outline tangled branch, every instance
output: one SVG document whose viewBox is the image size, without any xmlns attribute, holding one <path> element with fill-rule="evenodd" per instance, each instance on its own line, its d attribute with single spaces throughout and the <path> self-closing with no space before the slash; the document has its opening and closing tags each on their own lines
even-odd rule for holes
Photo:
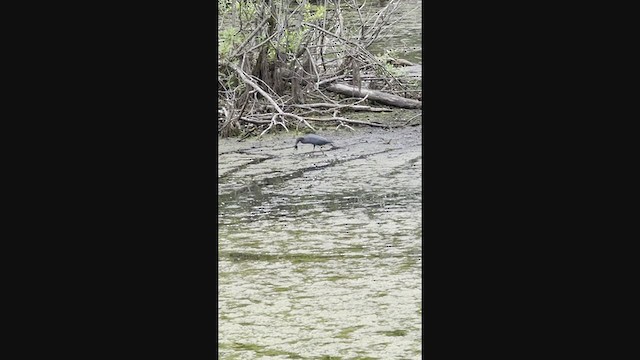
<svg viewBox="0 0 640 360">
<path fill-rule="evenodd" d="M 366 13 L 366 1 L 359 5 L 356 0 L 285 0 L 281 1 L 269 0 L 220 0 L 220 10 L 218 83 L 219 117 L 219 135 L 224 136 L 239 134 L 244 126 L 253 129 L 261 128 L 260 136 L 279 126 L 287 132 L 293 120 L 296 126 L 303 126 L 313 130 L 312 121 L 334 121 L 340 126 L 351 128 L 348 124 L 383 126 L 379 124 L 347 119 L 343 116 L 335 116 L 339 112 L 362 111 L 383 112 L 391 109 L 358 104 L 366 99 L 373 100 L 376 95 L 375 84 L 381 81 L 384 91 L 393 92 L 407 91 L 407 81 L 390 71 L 389 65 L 366 49 L 385 31 L 402 5 L 401 0 L 389 0 L 386 5 L 372 13 Z M 350 103 L 340 103 L 340 86 L 351 86 L 359 90 L 350 92 L 356 99 Z M 350 7 L 358 13 L 347 27 L 341 6 Z M 308 117 L 312 114 L 335 114 L 330 117 Z M 402 102 L 386 104 L 402 107 Z"/>
</svg>

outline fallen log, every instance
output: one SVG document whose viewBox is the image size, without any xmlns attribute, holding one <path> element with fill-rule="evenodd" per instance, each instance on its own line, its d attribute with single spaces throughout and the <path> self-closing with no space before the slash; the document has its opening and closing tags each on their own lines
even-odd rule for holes
<svg viewBox="0 0 640 360">
<path fill-rule="evenodd" d="M 366 96 L 368 100 L 372 100 L 384 104 L 402 108 L 417 109 L 421 109 L 422 105 L 421 101 L 410 99 L 376 90 L 371 90 L 363 88 L 359 89 L 353 86 L 342 84 L 333 84 L 326 87 L 326 90 L 337 93 L 350 96 L 363 98 Z"/>
<path fill-rule="evenodd" d="M 294 104 L 290 106 L 307 109 L 318 108 L 341 109 L 343 108 L 346 109 L 350 109 L 356 111 L 384 112 L 390 112 L 394 110 L 386 108 L 375 108 L 370 106 L 360 105 L 351 105 L 347 104 L 343 105 L 339 104 L 321 103 L 312 103 L 310 104 Z"/>
</svg>

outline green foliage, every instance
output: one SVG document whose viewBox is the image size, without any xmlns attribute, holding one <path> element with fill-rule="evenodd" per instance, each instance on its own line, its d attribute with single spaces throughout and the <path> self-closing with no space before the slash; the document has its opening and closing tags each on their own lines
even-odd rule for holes
<svg viewBox="0 0 640 360">
<path fill-rule="evenodd" d="M 385 75 L 386 72 L 394 76 L 400 76 L 405 74 L 405 71 L 400 68 L 394 67 L 389 61 L 396 57 L 396 50 L 386 50 L 384 54 L 376 55 L 375 57 L 378 61 L 384 68 L 384 70 L 378 67 L 376 69 L 376 74 L 381 75 Z"/>
<path fill-rule="evenodd" d="M 253 20 L 257 12 L 256 5 L 254 2 L 241 2 L 239 1 L 234 4 L 236 4 L 236 8 L 239 12 L 240 20 L 244 20 L 243 19 L 248 21 Z"/>
<path fill-rule="evenodd" d="M 286 51 L 291 52 L 296 52 L 299 48 L 301 44 L 303 38 L 307 31 L 301 28 L 301 29 L 297 31 L 293 31 L 285 30 L 285 41 Z"/>
<path fill-rule="evenodd" d="M 284 30 L 283 36 L 274 38 L 273 45 L 267 44 L 268 49 L 267 56 L 268 60 L 274 60 L 276 56 L 276 50 L 282 53 L 297 53 L 311 29 L 303 25 L 298 27 Z M 219 14 L 224 18 L 233 17 L 242 24 L 251 24 L 255 19 L 258 13 L 258 6 L 262 6 L 266 3 L 250 1 L 240 1 L 218 0 L 219 10 Z M 239 27 L 244 31 L 240 31 L 237 26 L 229 27 L 220 31 L 218 36 L 219 48 L 218 54 L 221 59 L 227 58 L 236 46 L 243 42 L 249 31 L 243 27 Z M 324 18 L 326 11 L 326 7 L 306 3 L 303 9 L 298 15 L 302 15 L 303 21 L 310 23 L 317 22 Z M 256 39 L 258 43 L 264 40 L 264 36 L 260 35 Z"/>
<path fill-rule="evenodd" d="M 242 41 L 243 36 L 238 34 L 238 29 L 231 27 L 221 31 L 218 35 L 218 43 L 219 47 L 218 50 L 218 54 L 221 58 L 225 58 L 229 56 L 235 44 L 237 44 Z"/>
<path fill-rule="evenodd" d="M 296 53 L 299 49 L 305 37 L 309 32 L 309 28 L 303 25 L 296 30 L 292 29 L 285 29 L 283 38 L 279 39 L 276 43 L 280 51 L 291 53 Z M 324 17 L 326 10 L 324 6 L 318 6 L 307 3 L 304 8 L 303 13 L 303 21 L 311 23 L 319 20 Z M 270 52 L 270 57 L 275 56 L 275 52 Z"/>
<path fill-rule="evenodd" d="M 381 54 L 375 55 L 375 57 L 379 62 L 384 63 L 391 59 L 395 56 L 395 51 L 390 49 L 386 49 L 384 54 Z"/>
<path fill-rule="evenodd" d="M 405 71 L 401 68 L 395 67 L 391 64 L 389 63 L 385 63 L 384 65 L 385 71 L 394 76 L 400 76 L 405 74 Z"/>
<path fill-rule="evenodd" d="M 218 0 L 218 10 L 220 13 L 224 13 L 230 9 L 231 5 L 231 3 L 226 0 Z"/>
<path fill-rule="evenodd" d="M 257 13 L 256 3 L 252 2 L 236 1 L 232 3 L 227 0 L 218 0 L 219 10 L 220 16 L 225 17 L 231 16 L 232 12 L 232 7 L 235 6 L 236 13 L 235 16 L 239 18 L 240 23 L 252 21 Z M 219 56 L 222 58 L 229 56 L 234 46 L 243 42 L 245 38 L 246 34 L 240 32 L 238 28 L 234 27 L 229 27 L 219 32 L 218 38 L 219 48 Z"/>
<path fill-rule="evenodd" d="M 317 20 L 323 19 L 326 11 L 326 8 L 323 6 L 319 6 L 309 4 L 311 3 L 306 3 L 304 9 L 304 21 L 310 23 Z"/>
<path fill-rule="evenodd" d="M 232 11 L 234 6 L 237 12 L 240 19 L 248 20 L 252 20 L 256 13 L 257 8 L 256 6 L 256 2 L 250 1 L 236 1 L 232 2 L 228 0 L 218 0 L 218 9 L 219 13 L 226 16 Z"/>
</svg>

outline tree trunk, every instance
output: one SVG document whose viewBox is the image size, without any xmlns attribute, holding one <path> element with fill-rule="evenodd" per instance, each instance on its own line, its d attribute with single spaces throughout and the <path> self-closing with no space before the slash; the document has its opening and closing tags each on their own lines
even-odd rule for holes
<svg viewBox="0 0 640 360">
<path fill-rule="evenodd" d="M 368 95 L 367 99 L 375 101 L 384 104 L 402 108 L 417 109 L 421 109 L 422 105 L 421 101 L 406 98 L 376 90 L 363 89 L 343 84 L 333 84 L 326 87 L 326 90 L 350 96 L 363 98 Z"/>
</svg>

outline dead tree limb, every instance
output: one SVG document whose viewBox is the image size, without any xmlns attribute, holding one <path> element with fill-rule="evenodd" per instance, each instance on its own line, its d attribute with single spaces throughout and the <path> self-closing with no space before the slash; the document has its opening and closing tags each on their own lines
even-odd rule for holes
<svg viewBox="0 0 640 360">
<path fill-rule="evenodd" d="M 235 70 L 239 74 L 243 81 L 252 87 L 262 95 L 266 100 L 272 104 L 279 113 L 283 113 L 282 109 L 278 105 L 271 97 L 245 74 L 244 71 L 237 67 L 232 63 L 228 63 L 228 66 Z"/>
<path fill-rule="evenodd" d="M 363 97 L 367 96 L 369 100 L 377 101 L 384 104 L 402 108 L 417 109 L 422 109 L 422 102 L 417 100 L 410 99 L 376 90 L 362 89 L 348 85 L 342 84 L 333 84 L 326 87 L 326 90 L 345 95 L 356 97 Z"/>
<path fill-rule="evenodd" d="M 284 116 L 288 116 L 293 117 L 304 123 L 313 130 L 315 130 L 305 119 L 301 117 L 294 114 L 285 113 L 271 97 L 254 82 L 240 69 L 233 64 L 229 63 L 228 65 L 238 73 L 244 82 L 251 86 L 270 102 L 274 107 L 278 113 L 278 115 Z"/>
<path fill-rule="evenodd" d="M 260 30 L 265 26 L 268 20 L 268 18 L 266 18 L 256 28 L 246 39 L 239 47 L 235 49 L 233 55 L 232 53 L 231 58 L 235 57 L 241 54 L 242 49 L 253 39 L 253 37 L 257 35 Z"/>
<path fill-rule="evenodd" d="M 392 125 L 387 125 L 378 123 L 374 123 L 356 120 L 352 120 L 341 117 L 321 118 L 312 118 L 306 117 L 306 119 L 310 121 L 329 122 L 335 121 L 342 122 L 357 124 L 366 125 L 374 127 L 380 127 L 385 128 L 394 127 L 398 127 L 400 126 Z"/>
<path fill-rule="evenodd" d="M 386 108 L 377 108 L 369 106 L 363 105 L 344 105 L 325 103 L 314 103 L 310 104 L 294 104 L 290 106 L 307 109 L 317 108 L 340 109 L 348 109 L 356 111 L 384 112 L 390 112 L 394 110 Z"/>
</svg>

